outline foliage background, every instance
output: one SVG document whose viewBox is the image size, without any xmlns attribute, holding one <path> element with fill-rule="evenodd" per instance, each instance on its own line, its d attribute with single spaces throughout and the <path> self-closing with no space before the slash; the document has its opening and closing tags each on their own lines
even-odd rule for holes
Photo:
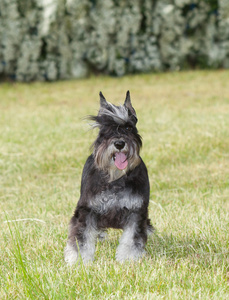
<svg viewBox="0 0 229 300">
<path fill-rule="evenodd" d="M 129 73 L 170 70 L 177 70 L 191 68 L 229 68 L 229 0 L 127 0 L 123 1 L 107 0 L 0 0 L 0 77 L 21 81 L 50 80 L 85 77 L 92 72 L 108 74 L 119 76 Z"/>
</svg>

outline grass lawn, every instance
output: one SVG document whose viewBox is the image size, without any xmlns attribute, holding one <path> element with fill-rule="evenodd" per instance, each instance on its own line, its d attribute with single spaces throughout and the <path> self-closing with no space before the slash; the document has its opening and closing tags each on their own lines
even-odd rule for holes
<svg viewBox="0 0 229 300">
<path fill-rule="evenodd" d="M 90 79 L 51 83 L 13 84 L 5 83 L 0 85 L 0 290 L 0 299 L 229 299 L 229 71 L 197 71 L 189 72 L 139 75 L 120 78 L 94 77 Z M 130 90 L 133 104 L 138 114 L 138 129 L 143 138 L 143 148 L 141 154 L 148 168 L 151 186 L 150 205 L 150 216 L 157 232 L 148 240 L 146 257 L 137 263 L 118 264 L 115 260 L 115 252 L 121 231 L 110 230 L 108 240 L 97 244 L 95 261 L 89 266 L 78 265 L 72 268 L 66 266 L 63 257 L 63 251 L 66 244 L 68 223 L 79 197 L 81 172 L 85 161 L 90 152 L 89 148 L 96 135 L 96 130 L 92 131 L 84 119 L 85 115 L 96 114 L 99 107 L 99 90 L 103 92 L 108 101 L 118 104 L 123 103 L 127 89 Z"/>
</svg>

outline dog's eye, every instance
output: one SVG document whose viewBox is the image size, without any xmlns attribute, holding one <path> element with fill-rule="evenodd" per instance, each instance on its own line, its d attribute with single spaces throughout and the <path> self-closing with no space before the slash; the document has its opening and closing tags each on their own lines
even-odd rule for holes
<svg viewBox="0 0 229 300">
<path fill-rule="evenodd" d="M 128 131 L 132 131 L 132 127 L 130 126 L 125 126 L 125 129 Z"/>
</svg>

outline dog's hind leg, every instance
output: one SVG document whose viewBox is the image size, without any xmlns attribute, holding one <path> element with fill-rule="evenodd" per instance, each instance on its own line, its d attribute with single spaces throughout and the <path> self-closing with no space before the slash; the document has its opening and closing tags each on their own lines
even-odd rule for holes
<svg viewBox="0 0 229 300">
<path fill-rule="evenodd" d="M 93 261 L 97 236 L 99 232 L 96 227 L 96 223 L 91 212 L 76 210 L 75 214 L 72 218 L 69 227 L 69 234 L 68 238 L 67 245 L 64 252 L 65 260 L 70 266 L 76 263 L 80 255 L 84 263 L 89 263 L 87 262 Z"/>
<path fill-rule="evenodd" d="M 152 225 L 151 222 L 151 220 L 149 219 L 147 219 L 147 233 L 148 237 L 152 235 L 154 233 L 155 229 Z"/>
<path fill-rule="evenodd" d="M 107 232 L 106 230 L 100 230 L 99 234 L 98 235 L 99 240 L 101 241 L 105 241 L 107 238 L 108 233 Z"/>
<path fill-rule="evenodd" d="M 123 235 L 121 236 L 119 245 L 117 249 L 116 256 L 116 260 L 120 261 L 118 262 L 123 262 L 127 260 L 137 260 L 141 258 L 144 254 L 145 253 L 144 249 L 147 239 L 147 227 L 146 220 L 141 220 L 140 216 L 136 214 L 132 214 L 132 215 L 127 223 L 124 228 Z"/>
</svg>

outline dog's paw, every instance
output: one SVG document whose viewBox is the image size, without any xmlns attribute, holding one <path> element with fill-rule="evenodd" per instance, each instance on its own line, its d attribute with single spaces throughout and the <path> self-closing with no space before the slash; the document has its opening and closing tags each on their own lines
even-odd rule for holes
<svg viewBox="0 0 229 300">
<path fill-rule="evenodd" d="M 74 263 L 75 265 L 78 259 L 78 250 L 76 245 L 73 245 L 69 243 L 67 243 L 67 245 L 64 251 L 64 258 L 66 263 L 70 266 L 74 265 Z"/>
<path fill-rule="evenodd" d="M 145 252 L 144 249 L 139 249 L 136 247 L 135 247 L 128 245 L 119 245 L 119 246 L 116 253 L 116 260 L 121 263 L 125 262 L 126 261 L 136 261 L 140 259 L 144 256 Z"/>
</svg>

